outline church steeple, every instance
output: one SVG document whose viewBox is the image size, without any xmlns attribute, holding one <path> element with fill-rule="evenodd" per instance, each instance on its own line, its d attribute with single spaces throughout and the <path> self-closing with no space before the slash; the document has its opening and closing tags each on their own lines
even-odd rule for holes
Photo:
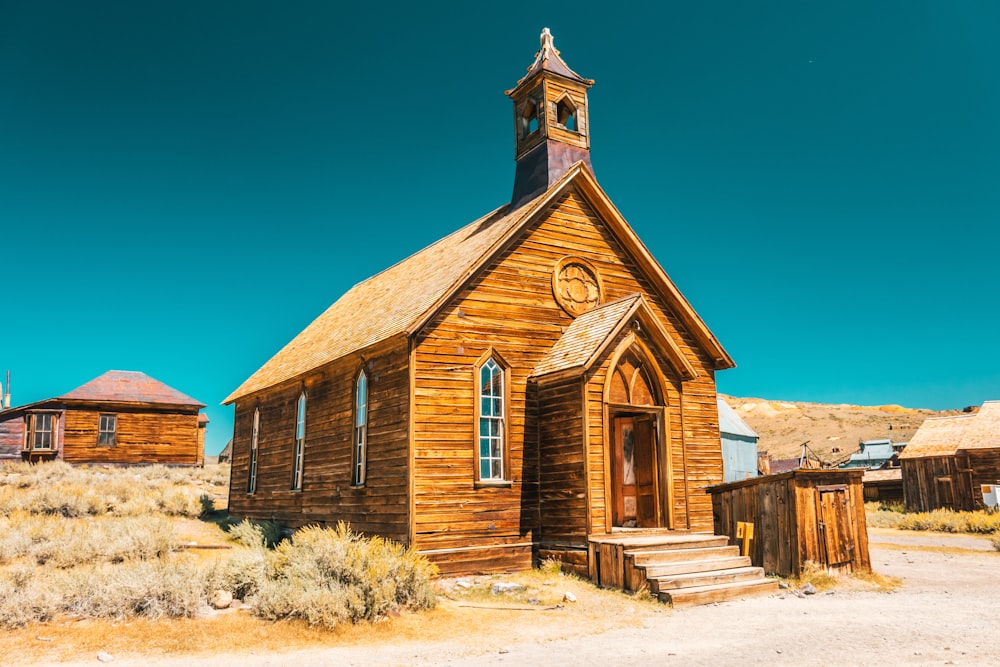
<svg viewBox="0 0 1000 667">
<path fill-rule="evenodd" d="M 591 171 L 587 91 L 594 81 L 582 77 L 568 67 L 554 46 L 552 34 L 544 27 L 540 37 L 541 46 L 526 74 L 513 89 L 505 92 L 514 102 L 516 174 L 510 209 L 515 208 L 546 189 L 557 180 L 576 162 L 583 161 Z"/>
</svg>

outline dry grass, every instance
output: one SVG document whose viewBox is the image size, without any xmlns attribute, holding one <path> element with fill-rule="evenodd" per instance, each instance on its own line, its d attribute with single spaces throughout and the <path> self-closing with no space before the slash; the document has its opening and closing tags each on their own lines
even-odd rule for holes
<svg viewBox="0 0 1000 667">
<path fill-rule="evenodd" d="M 804 569 L 800 576 L 788 580 L 789 585 L 794 588 L 801 588 L 807 584 L 811 584 L 819 592 L 834 590 L 854 590 L 880 592 L 890 592 L 897 589 L 903 582 L 898 578 L 873 572 L 856 572 L 848 574 L 832 574 L 810 561 L 805 564 Z"/>
<path fill-rule="evenodd" d="M 456 628 L 461 628 L 461 641 L 480 650 L 499 649 L 509 644 L 514 636 L 523 641 L 569 639 L 642 623 L 642 619 L 651 615 L 674 613 L 667 607 L 645 598 L 597 588 L 588 582 L 555 573 L 532 571 L 494 577 L 472 577 L 490 582 L 501 580 L 549 590 L 561 599 L 565 592 L 573 592 L 578 601 L 555 608 L 533 605 L 530 610 L 511 609 L 511 601 L 502 597 L 491 599 L 491 605 L 468 607 L 461 601 L 443 598 L 437 608 L 419 613 L 403 612 L 400 616 L 374 623 L 342 624 L 333 629 L 309 626 L 306 622 L 293 620 L 277 623 L 262 620 L 241 609 L 193 619 L 133 619 L 119 623 L 102 620 L 67 620 L 51 621 L 0 633 L 0 653 L 8 665 L 46 664 L 93 658 L 98 651 L 107 651 L 119 661 L 141 661 L 167 656 L 224 654 L 248 651 L 279 654 L 296 650 L 337 646 L 378 646 L 406 642 L 456 642 Z M 440 580 L 443 591 L 454 580 Z M 496 628 L 506 629 L 498 635 Z"/>
<path fill-rule="evenodd" d="M 940 509 L 931 512 L 905 513 L 898 507 L 885 507 L 877 503 L 865 503 L 867 526 L 874 528 L 893 528 L 902 530 L 993 535 L 1000 530 L 1000 511 L 955 511 Z"/>
</svg>

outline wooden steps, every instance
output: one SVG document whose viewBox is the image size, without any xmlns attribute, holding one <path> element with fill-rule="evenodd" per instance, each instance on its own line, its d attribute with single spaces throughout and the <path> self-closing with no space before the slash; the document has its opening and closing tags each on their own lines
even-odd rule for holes
<svg viewBox="0 0 1000 667">
<path fill-rule="evenodd" d="M 703 604 L 777 592 L 778 584 L 776 580 L 766 578 L 762 568 L 752 566 L 749 557 L 740 556 L 738 547 L 728 545 L 728 537 L 704 534 L 663 531 L 658 533 L 647 531 L 631 535 L 626 533 L 591 537 L 591 548 L 598 561 L 597 572 L 599 585 L 635 591 L 644 587 L 656 598 L 675 607 Z"/>
</svg>

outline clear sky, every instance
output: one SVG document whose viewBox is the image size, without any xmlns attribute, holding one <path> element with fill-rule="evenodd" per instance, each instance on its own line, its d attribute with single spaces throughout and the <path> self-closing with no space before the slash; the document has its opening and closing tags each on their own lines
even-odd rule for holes
<svg viewBox="0 0 1000 667">
<path fill-rule="evenodd" d="M 142 371 L 208 404 L 208 452 L 217 453 L 232 434 L 232 410 L 219 402 L 349 287 L 510 199 L 514 173 L 512 105 L 504 96 L 531 63 L 542 27 L 549 27 L 567 64 L 596 83 L 590 92 L 592 162 L 601 185 L 739 365 L 718 375 L 720 392 L 777 399 L 954 408 L 1000 398 L 1000 267 L 1000 3 L 990 0 L 649 2 L 337 2 L 0 0 L 0 291 L 0 371 L 11 369 L 15 405 L 62 394 L 110 369 Z"/>
</svg>

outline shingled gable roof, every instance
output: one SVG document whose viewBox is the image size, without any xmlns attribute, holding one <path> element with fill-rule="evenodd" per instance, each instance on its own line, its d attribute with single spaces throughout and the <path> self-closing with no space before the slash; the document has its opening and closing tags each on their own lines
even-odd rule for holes
<svg viewBox="0 0 1000 667">
<path fill-rule="evenodd" d="M 513 211 L 504 206 L 475 221 L 349 290 L 224 400 L 228 404 L 250 394 L 295 378 L 353 352 L 400 335 L 411 335 L 419 331 L 468 280 L 494 257 L 516 239 L 517 235 L 572 186 L 583 196 L 606 223 L 670 306 L 682 319 L 712 358 L 717 369 L 734 367 L 734 363 L 611 202 L 583 163 L 577 163 L 542 194 Z"/>
<path fill-rule="evenodd" d="M 967 428 L 971 425 L 977 415 L 960 415 L 956 416 L 931 418 L 926 419 L 913 436 L 899 456 L 900 460 L 955 455 Z"/>
<path fill-rule="evenodd" d="M 537 379 L 570 373 L 579 373 L 589 369 L 623 328 L 636 317 L 645 327 L 647 332 L 664 350 L 683 378 L 691 379 L 697 376 L 696 372 L 670 337 L 662 328 L 642 296 L 634 294 L 592 309 L 578 316 L 561 337 L 536 366 L 531 376 Z"/>
<path fill-rule="evenodd" d="M 960 450 L 973 449 L 983 449 L 1000 448 L 1000 401 L 985 401 L 965 431 L 959 445 Z"/>
<path fill-rule="evenodd" d="M 117 371 L 111 370 L 56 399 L 67 401 L 84 401 L 153 404 L 165 404 L 182 406 L 205 407 L 202 403 L 143 373 L 132 371 Z"/>
</svg>

